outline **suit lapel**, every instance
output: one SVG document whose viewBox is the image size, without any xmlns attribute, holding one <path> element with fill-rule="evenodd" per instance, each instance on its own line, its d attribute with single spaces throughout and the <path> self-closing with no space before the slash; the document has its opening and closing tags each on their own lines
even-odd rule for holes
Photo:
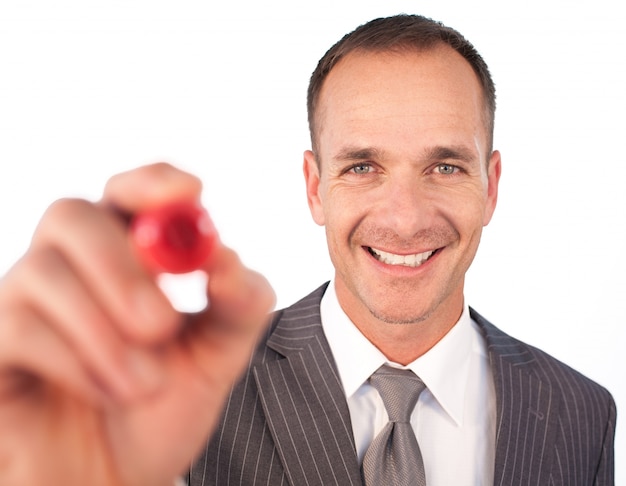
<svg viewBox="0 0 626 486">
<path fill-rule="evenodd" d="M 268 361 L 253 370 L 266 418 L 279 455 L 291 484 L 350 485 L 362 484 L 356 454 L 348 408 L 331 353 L 322 329 L 319 308 L 325 286 L 283 313 L 267 345 L 285 358 L 272 361 Z"/>
<path fill-rule="evenodd" d="M 472 318 L 479 324 L 486 338 L 494 380 L 497 404 L 496 443 L 494 485 L 525 484 L 547 484 L 552 460 L 552 450 L 557 431 L 557 422 L 559 403 L 559 395 L 554 393 L 549 385 L 541 381 L 533 371 L 535 359 L 528 349 L 516 340 L 497 329 L 473 310 L 471 310 Z"/>
<path fill-rule="evenodd" d="M 277 450 L 291 485 L 318 484 L 362 485 L 345 395 L 339 380 L 333 358 L 321 326 L 319 304 L 326 286 L 322 287 L 284 312 L 277 323 L 267 345 L 281 355 L 281 359 L 267 361 L 254 368 L 254 374 L 265 416 Z M 482 330 L 487 343 L 494 380 L 497 403 L 496 438 L 494 485 L 520 484 L 546 484 L 553 460 L 553 445 L 556 437 L 559 396 L 533 372 L 534 357 L 521 343 L 499 330 L 472 309 L 471 314 Z"/>
</svg>

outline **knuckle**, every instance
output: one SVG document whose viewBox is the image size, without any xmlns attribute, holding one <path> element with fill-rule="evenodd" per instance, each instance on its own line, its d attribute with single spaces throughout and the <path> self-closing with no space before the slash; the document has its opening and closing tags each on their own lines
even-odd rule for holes
<svg viewBox="0 0 626 486">
<path fill-rule="evenodd" d="M 158 180 L 158 179 L 166 181 L 173 177 L 171 176 L 185 178 L 189 183 L 193 183 L 200 187 L 201 185 L 201 180 L 191 173 L 181 170 L 169 163 L 165 162 L 159 162 L 145 167 L 151 171 L 153 176 Z"/>
<path fill-rule="evenodd" d="M 43 275 L 59 275 L 63 267 L 63 258 L 56 248 L 47 246 L 32 249 L 19 263 L 17 268 L 18 272 L 18 276 L 27 281 L 33 280 Z"/>
<path fill-rule="evenodd" d="M 0 306 L 10 306 L 14 303 L 27 302 L 41 290 L 42 282 L 47 282 L 53 286 L 65 272 L 65 262 L 62 256 L 55 248 L 47 246 L 40 246 L 31 249 L 13 266 L 0 282 Z"/>
<path fill-rule="evenodd" d="M 87 208 L 91 207 L 93 205 L 86 200 L 75 198 L 61 198 L 51 204 L 45 214 L 48 218 L 57 219 L 64 219 L 74 217 L 78 214 L 83 214 Z"/>
<path fill-rule="evenodd" d="M 93 205 L 85 200 L 74 198 L 62 198 L 52 203 L 44 213 L 35 232 L 34 241 L 38 241 L 41 237 L 47 237 L 58 232 L 69 225 L 85 218 L 89 213 L 93 211 Z"/>
<path fill-rule="evenodd" d="M 31 336 L 37 326 L 37 319 L 32 312 L 22 306 L 0 306 L 0 355 L 5 356 L 14 354 L 14 352 L 27 346 Z"/>
</svg>

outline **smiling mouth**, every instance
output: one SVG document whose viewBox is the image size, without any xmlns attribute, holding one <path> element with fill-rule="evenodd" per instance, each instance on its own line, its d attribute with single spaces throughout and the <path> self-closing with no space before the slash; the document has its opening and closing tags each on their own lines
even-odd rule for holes
<svg viewBox="0 0 626 486">
<path fill-rule="evenodd" d="M 411 267 L 417 267 L 421 265 L 431 257 L 437 250 L 434 250 L 421 253 L 404 255 L 400 255 L 387 252 L 370 247 L 366 247 L 371 255 L 379 261 L 389 265 L 397 265 Z"/>
</svg>

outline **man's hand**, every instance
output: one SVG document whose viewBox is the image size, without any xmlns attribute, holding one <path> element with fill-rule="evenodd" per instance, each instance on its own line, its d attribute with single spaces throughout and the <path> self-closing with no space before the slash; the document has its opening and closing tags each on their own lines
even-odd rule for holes
<svg viewBox="0 0 626 486">
<path fill-rule="evenodd" d="M 102 200 L 96 204 L 80 200 L 63 200 L 52 205 L 41 220 L 29 249 L 0 282 L 0 484 L 5 485 L 95 485 L 170 486 L 175 476 L 185 471 L 214 427 L 231 386 L 244 368 L 274 303 L 274 295 L 265 278 L 243 267 L 235 253 L 221 245 L 204 269 L 209 273 L 208 296 L 210 307 L 200 314 L 186 315 L 177 313 L 155 283 L 154 277 L 139 264 L 127 234 L 127 223 L 119 214 L 131 214 L 183 198 L 200 198 L 200 181 L 165 164 L 156 164 L 116 176 L 108 182 Z"/>
</svg>

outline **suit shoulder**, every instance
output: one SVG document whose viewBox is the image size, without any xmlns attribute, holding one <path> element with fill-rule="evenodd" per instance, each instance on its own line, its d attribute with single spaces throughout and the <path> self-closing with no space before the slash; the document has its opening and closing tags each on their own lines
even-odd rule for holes
<svg viewBox="0 0 626 486">
<path fill-rule="evenodd" d="M 614 403 L 613 398 L 606 388 L 584 375 L 580 372 L 541 349 L 511 336 L 498 328 L 472 309 L 471 314 L 473 319 L 478 325 L 484 335 L 492 364 L 498 360 L 497 370 L 503 372 L 503 366 L 532 374 L 544 383 L 549 384 L 554 390 L 560 390 L 563 394 L 571 397 L 580 396 L 593 397 L 606 404 Z"/>
<path fill-rule="evenodd" d="M 316 333 L 316 328 L 321 327 L 320 305 L 321 299 L 327 287 L 327 282 L 292 305 L 275 311 L 269 317 L 269 324 L 257 347 L 251 364 L 259 364 L 276 358 L 281 355 L 280 351 L 289 348 L 291 344 Z"/>
</svg>

